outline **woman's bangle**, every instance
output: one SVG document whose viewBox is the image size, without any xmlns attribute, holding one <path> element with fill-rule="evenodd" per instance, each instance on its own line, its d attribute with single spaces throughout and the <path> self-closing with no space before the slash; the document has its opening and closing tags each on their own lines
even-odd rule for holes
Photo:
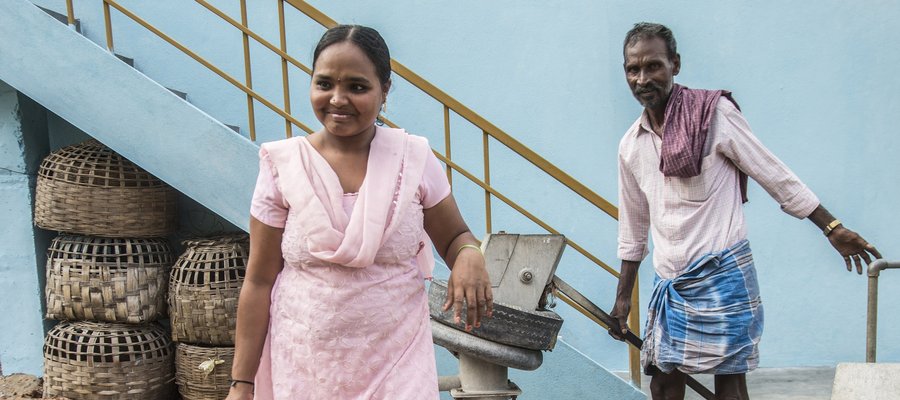
<svg viewBox="0 0 900 400">
<path fill-rule="evenodd" d="M 254 382 L 243 380 L 232 379 L 231 378 L 229 387 L 235 387 L 238 383 L 242 383 L 247 384 L 251 386 L 254 386 Z"/>
<path fill-rule="evenodd" d="M 480 247 L 472 244 L 466 244 L 459 247 L 456 253 L 457 258 L 458 257 L 462 250 L 466 248 L 470 248 L 474 249 L 480 253 L 483 257 L 483 255 L 482 251 Z"/>
</svg>

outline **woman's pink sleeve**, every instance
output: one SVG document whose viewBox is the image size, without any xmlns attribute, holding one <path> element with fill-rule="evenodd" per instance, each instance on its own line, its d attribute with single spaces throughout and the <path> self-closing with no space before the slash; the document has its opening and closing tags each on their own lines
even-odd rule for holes
<svg viewBox="0 0 900 400">
<path fill-rule="evenodd" d="M 267 225 L 277 228 L 284 228 L 288 213 L 288 206 L 284 200 L 281 191 L 278 186 L 277 176 L 277 172 L 273 167 L 267 151 L 261 148 L 260 151 L 260 160 L 259 173 L 251 203 L 250 215 Z"/>
<path fill-rule="evenodd" d="M 429 155 L 427 159 L 423 176 L 419 189 L 419 197 L 424 208 L 427 209 L 433 207 L 446 198 L 451 194 L 451 188 L 445 170 L 437 158 L 433 153 L 429 152 Z"/>
</svg>

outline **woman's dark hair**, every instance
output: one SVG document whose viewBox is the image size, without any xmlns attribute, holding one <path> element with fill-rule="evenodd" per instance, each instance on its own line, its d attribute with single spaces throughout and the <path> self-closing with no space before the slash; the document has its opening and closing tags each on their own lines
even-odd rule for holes
<svg viewBox="0 0 900 400">
<path fill-rule="evenodd" d="M 623 54 L 627 47 L 636 43 L 637 41 L 657 37 L 663 40 L 666 46 L 668 58 L 673 61 L 677 53 L 677 43 L 671 30 L 665 26 L 657 23 L 641 22 L 635 24 L 632 29 L 627 32 L 623 46 Z"/>
<path fill-rule="evenodd" d="M 391 71 L 389 50 L 382 36 L 374 29 L 369 27 L 358 25 L 339 25 L 329 29 L 325 32 L 315 48 L 313 55 L 313 69 L 319 56 L 324 49 L 332 45 L 346 41 L 353 43 L 364 52 L 370 61 L 374 64 L 377 75 L 382 85 L 387 85 L 390 80 Z"/>
</svg>

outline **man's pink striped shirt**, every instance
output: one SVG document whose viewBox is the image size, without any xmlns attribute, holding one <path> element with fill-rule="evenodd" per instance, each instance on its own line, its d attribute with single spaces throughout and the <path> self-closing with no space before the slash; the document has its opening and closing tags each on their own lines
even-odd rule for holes
<svg viewBox="0 0 900 400">
<path fill-rule="evenodd" d="M 678 276 L 690 262 L 708 253 L 721 251 L 747 237 L 738 177 L 741 170 L 764 188 L 781 206 L 786 213 L 798 218 L 806 218 L 819 204 L 819 198 L 753 135 L 747 122 L 730 101 L 718 101 L 704 147 L 701 174 L 693 177 L 665 177 L 659 169 L 662 139 L 651 130 L 645 111 L 626 133 L 619 145 L 619 218 L 618 257 L 623 260 L 640 261 L 648 254 L 648 229 L 654 244 L 653 264 L 659 276 L 667 280 Z"/>
</svg>

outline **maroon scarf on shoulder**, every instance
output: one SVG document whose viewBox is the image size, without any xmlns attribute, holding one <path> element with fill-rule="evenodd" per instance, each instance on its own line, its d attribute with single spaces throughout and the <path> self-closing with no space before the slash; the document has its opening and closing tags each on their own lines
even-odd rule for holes
<svg viewBox="0 0 900 400">
<path fill-rule="evenodd" d="M 665 176 L 692 177 L 700 174 L 704 148 L 710 124 L 720 97 L 724 97 L 733 103 L 738 110 L 741 110 L 729 91 L 716 90 L 691 89 L 681 85 L 675 84 L 666 107 L 664 118 L 665 123 L 660 160 L 660 170 Z M 747 202 L 747 186 L 748 178 L 745 173 L 740 172 L 739 179 L 740 188 L 743 202 Z"/>
</svg>

